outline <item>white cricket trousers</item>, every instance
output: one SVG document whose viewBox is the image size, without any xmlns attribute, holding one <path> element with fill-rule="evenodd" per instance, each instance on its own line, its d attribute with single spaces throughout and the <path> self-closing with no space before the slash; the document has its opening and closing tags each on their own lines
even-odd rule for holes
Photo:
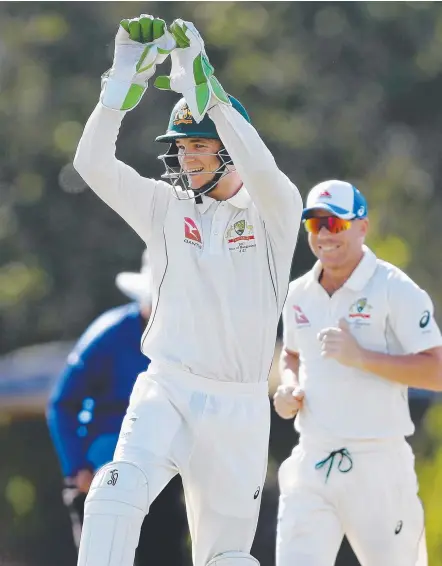
<svg viewBox="0 0 442 566">
<path fill-rule="evenodd" d="M 333 566 L 344 535 L 348 538 L 361 566 L 427 566 L 427 557 L 424 526 L 424 513 L 418 494 L 417 480 L 414 468 L 414 456 L 410 447 L 404 439 L 354 441 L 338 444 L 312 438 L 301 438 L 300 443 L 295 447 L 290 457 L 284 461 L 279 470 L 280 496 L 277 531 L 276 566 Z"/>
<path fill-rule="evenodd" d="M 182 479 L 192 544 L 193 566 L 203 566 L 216 554 L 231 551 L 249 552 L 255 535 L 263 485 L 266 476 L 270 420 L 270 410 L 267 383 L 239 383 L 213 381 L 177 368 L 151 365 L 149 370 L 138 377 L 132 393 L 115 452 L 114 461 L 124 460 L 134 463 L 143 470 L 147 478 L 150 504 L 178 472 Z"/>
</svg>

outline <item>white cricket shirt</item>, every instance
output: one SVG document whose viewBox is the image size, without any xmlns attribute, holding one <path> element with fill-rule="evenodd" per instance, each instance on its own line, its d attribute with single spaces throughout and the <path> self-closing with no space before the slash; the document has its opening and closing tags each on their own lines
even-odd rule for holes
<svg viewBox="0 0 442 566">
<path fill-rule="evenodd" d="M 153 280 L 153 312 L 142 340 L 142 351 L 156 364 L 175 364 L 179 368 L 211 379 L 242 382 L 261 382 L 268 378 L 274 350 L 278 320 L 287 294 L 290 268 L 299 228 L 303 202 L 296 187 L 278 168 L 273 157 L 253 127 L 232 106 L 216 105 L 209 112 L 224 145 L 231 156 L 244 185 L 237 195 L 224 202 L 203 196 L 201 205 L 192 200 L 178 200 L 167 183 L 142 177 L 133 169 L 115 158 L 115 144 L 124 112 L 106 109 L 99 103 L 87 123 L 74 160 L 74 166 L 90 187 L 134 229 L 147 245 Z"/>
<path fill-rule="evenodd" d="M 346 283 L 330 297 L 318 281 L 322 269 L 319 261 L 307 274 L 291 283 L 283 312 L 284 347 L 300 354 L 299 382 L 305 393 L 305 403 L 295 422 L 296 429 L 303 434 L 327 434 L 347 438 L 376 438 L 409 435 L 415 431 L 409 413 L 407 387 L 372 374 L 345 366 L 335 360 L 322 358 L 318 333 L 324 328 L 337 325 L 340 318 L 345 318 L 351 327 L 351 331 L 362 347 L 375 351 L 394 355 L 411 354 L 442 345 L 441 333 L 433 317 L 433 306 L 430 297 L 398 268 L 378 258 L 365 246 L 362 260 Z"/>
</svg>

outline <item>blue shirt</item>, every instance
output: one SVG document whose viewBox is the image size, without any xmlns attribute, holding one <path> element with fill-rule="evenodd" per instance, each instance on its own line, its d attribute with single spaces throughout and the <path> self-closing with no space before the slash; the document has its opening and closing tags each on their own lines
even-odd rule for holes
<svg viewBox="0 0 442 566">
<path fill-rule="evenodd" d="M 141 337 L 146 324 L 136 303 L 131 303 L 105 312 L 90 325 L 83 334 L 68 357 L 67 364 L 55 386 L 50 398 L 47 411 L 47 420 L 51 436 L 61 464 L 63 475 L 67 477 L 75 475 L 80 469 L 87 468 L 95 470 L 112 459 L 122 422 L 128 403 L 129 397 L 138 374 L 146 370 L 151 361 L 140 350 Z"/>
</svg>

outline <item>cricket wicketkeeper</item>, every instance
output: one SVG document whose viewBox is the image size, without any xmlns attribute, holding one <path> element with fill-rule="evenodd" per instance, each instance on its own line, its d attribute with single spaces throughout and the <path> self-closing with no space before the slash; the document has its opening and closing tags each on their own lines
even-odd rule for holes
<svg viewBox="0 0 442 566">
<path fill-rule="evenodd" d="M 250 555 L 266 472 L 269 428 L 269 404 L 267 380 L 273 357 L 277 327 L 288 288 L 290 267 L 300 224 L 302 201 L 296 186 L 279 170 L 273 157 L 252 125 L 244 107 L 226 92 L 215 77 L 202 39 L 193 24 L 176 19 L 168 31 L 163 20 L 147 16 L 121 22 L 116 36 L 113 66 L 104 78 L 100 100 L 87 123 L 73 165 L 98 196 L 126 220 L 148 246 L 153 284 L 153 311 L 142 341 L 142 351 L 152 360 L 148 370 L 138 376 L 122 426 L 113 461 L 97 472 L 87 498 L 78 566 L 132 566 L 142 523 L 152 502 L 176 473 L 181 475 L 185 492 L 194 566 L 256 566 L 257 560 Z M 158 64 L 171 54 L 172 65 L 170 77 L 157 77 L 156 86 L 177 92 L 181 97 L 173 109 L 167 132 L 156 139 L 169 145 L 162 157 L 166 166 L 165 181 L 145 178 L 115 157 L 115 146 L 122 119 L 139 103 Z"/>
</svg>

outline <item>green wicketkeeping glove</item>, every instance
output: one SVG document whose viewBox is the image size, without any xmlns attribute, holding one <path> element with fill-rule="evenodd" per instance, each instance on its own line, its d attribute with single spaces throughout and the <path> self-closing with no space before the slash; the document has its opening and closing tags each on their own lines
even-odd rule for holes
<svg viewBox="0 0 442 566">
<path fill-rule="evenodd" d="M 102 76 L 102 90 L 100 99 L 103 105 L 109 108 L 117 110 L 131 110 L 139 103 L 148 85 L 148 81 L 155 73 L 156 65 L 162 63 L 167 57 L 175 46 L 175 40 L 168 31 L 164 20 L 143 14 L 138 18 L 122 20 L 115 39 L 114 61 L 111 69 Z"/>
<path fill-rule="evenodd" d="M 224 89 L 214 75 L 214 69 L 210 63 L 206 53 L 203 39 L 192 23 L 177 18 L 170 27 L 170 31 L 176 42 L 177 48 L 173 50 L 171 55 L 172 65 L 170 77 L 164 76 L 157 77 L 154 84 L 157 88 L 174 91 L 182 94 L 185 98 L 192 115 L 197 123 L 201 121 L 215 98 L 215 102 L 219 102 L 230 105 L 230 101 Z"/>
</svg>

